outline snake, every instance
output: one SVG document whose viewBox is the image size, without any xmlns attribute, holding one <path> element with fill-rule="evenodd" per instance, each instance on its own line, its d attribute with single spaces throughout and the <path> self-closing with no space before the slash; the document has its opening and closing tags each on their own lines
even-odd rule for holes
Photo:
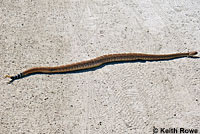
<svg viewBox="0 0 200 134">
<path fill-rule="evenodd" d="M 58 73 L 64 73 L 71 72 L 75 71 L 88 69 L 98 67 L 104 64 L 114 62 L 133 61 L 138 60 L 149 61 L 168 60 L 177 58 L 188 57 L 195 57 L 194 55 L 198 54 L 198 52 L 196 51 L 190 51 L 192 52 L 182 53 L 164 54 L 153 54 L 135 53 L 125 53 L 113 54 L 109 54 L 101 56 L 88 60 L 74 63 L 60 66 L 50 67 L 35 67 L 28 69 L 23 72 L 13 76 L 7 75 L 4 77 L 9 78 L 13 81 L 17 79 L 24 78 L 22 77 L 28 76 L 32 74 L 43 73 L 47 74 Z"/>
</svg>

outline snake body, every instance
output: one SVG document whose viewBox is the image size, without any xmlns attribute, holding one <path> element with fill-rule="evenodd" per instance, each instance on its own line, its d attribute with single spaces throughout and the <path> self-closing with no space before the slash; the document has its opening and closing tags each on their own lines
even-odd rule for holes
<svg viewBox="0 0 200 134">
<path fill-rule="evenodd" d="M 81 70 L 88 69 L 100 66 L 106 63 L 114 62 L 127 61 L 143 60 L 148 61 L 166 60 L 171 59 L 183 57 L 192 57 L 198 53 L 199 52 L 194 51 L 193 52 L 183 53 L 165 54 L 156 55 L 154 54 L 133 53 L 112 54 L 104 55 L 93 59 L 66 65 L 53 67 L 37 67 L 31 68 L 17 75 L 13 76 L 11 76 L 7 75 L 6 77 L 10 78 L 13 80 L 19 79 L 26 76 L 37 73 L 49 73 L 47 74 L 56 73 L 60 73 L 76 71 Z"/>
</svg>

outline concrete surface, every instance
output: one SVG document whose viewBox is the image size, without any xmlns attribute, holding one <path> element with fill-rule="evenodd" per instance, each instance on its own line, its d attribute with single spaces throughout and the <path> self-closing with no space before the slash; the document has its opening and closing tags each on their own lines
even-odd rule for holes
<svg viewBox="0 0 200 134">
<path fill-rule="evenodd" d="M 190 50 L 200 51 L 200 2 L 197 0 L 185 0 L 181 1 L 177 0 L 157 0 L 153 1 L 145 0 L 141 1 L 137 0 L 118 0 L 114 1 L 110 0 L 105 1 L 101 0 L 73 0 L 0 0 L 0 7 L 0 82 L 1 86 L 0 91 L 0 133 L 5 134 L 42 133 L 89 134 L 148 134 L 153 133 L 153 128 L 179 128 L 181 127 L 193 129 L 197 129 L 200 134 L 200 59 L 183 58 L 167 61 L 150 62 L 140 63 L 112 64 L 96 70 L 79 73 L 48 75 L 35 75 L 15 81 L 11 84 L 6 83 L 10 80 L 3 77 L 8 74 L 12 75 L 17 74 L 31 67 L 42 66 L 54 66 L 67 64 L 89 59 L 102 55 L 113 53 L 136 52 L 160 54 L 163 53 L 186 52 Z"/>
</svg>

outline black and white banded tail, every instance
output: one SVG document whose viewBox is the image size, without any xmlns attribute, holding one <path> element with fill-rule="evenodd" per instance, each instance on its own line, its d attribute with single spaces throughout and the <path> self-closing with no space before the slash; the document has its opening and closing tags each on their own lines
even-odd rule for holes
<svg viewBox="0 0 200 134">
<path fill-rule="evenodd" d="M 20 74 L 13 76 L 9 77 L 13 80 L 19 79 L 23 77 L 23 74 L 21 72 Z"/>
</svg>

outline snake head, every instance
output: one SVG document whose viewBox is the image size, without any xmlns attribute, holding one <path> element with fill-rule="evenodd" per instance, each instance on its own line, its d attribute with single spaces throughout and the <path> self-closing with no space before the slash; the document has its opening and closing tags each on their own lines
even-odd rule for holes
<svg viewBox="0 0 200 134">
<path fill-rule="evenodd" d="M 197 55 L 199 53 L 196 51 L 191 51 L 193 52 L 189 52 L 188 57 L 195 58 L 200 58 L 200 57 L 194 55 Z"/>
<path fill-rule="evenodd" d="M 193 52 L 189 52 L 189 56 L 193 56 L 199 53 L 196 51 L 191 51 Z"/>
</svg>

